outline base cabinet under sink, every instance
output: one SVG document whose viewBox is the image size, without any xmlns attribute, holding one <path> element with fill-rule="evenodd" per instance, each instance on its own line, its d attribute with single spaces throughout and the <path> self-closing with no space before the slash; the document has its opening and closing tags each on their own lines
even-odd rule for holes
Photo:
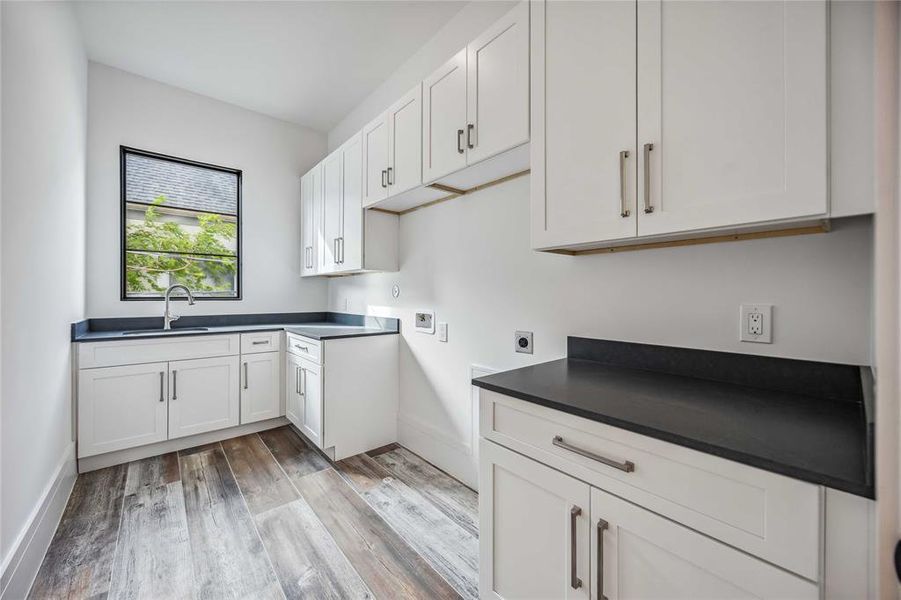
<svg viewBox="0 0 901 600">
<path fill-rule="evenodd" d="M 483 438 L 480 447 L 480 597 L 485 598 L 649 598 L 781 598 L 814 599 L 819 597 L 818 585 L 733 548 Z"/>
</svg>

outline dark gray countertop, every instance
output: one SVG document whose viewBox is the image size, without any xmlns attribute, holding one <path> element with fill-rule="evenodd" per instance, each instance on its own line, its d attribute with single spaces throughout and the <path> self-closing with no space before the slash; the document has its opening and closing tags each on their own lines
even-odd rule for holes
<svg viewBox="0 0 901 600">
<path fill-rule="evenodd" d="M 803 387 L 806 376 L 827 373 L 818 384 L 824 389 L 848 390 L 858 366 L 834 365 L 840 372 L 830 378 L 828 364 L 782 359 L 763 359 L 784 376 L 797 363 L 798 376 L 785 379 L 790 384 L 767 389 L 735 383 L 733 373 L 723 377 L 724 363 L 714 356 L 710 366 L 724 382 L 685 375 L 672 360 L 667 373 L 583 358 L 571 357 L 472 380 L 475 386 L 781 474 L 873 499 L 872 410 L 863 393 L 851 398 L 827 398 L 800 393 L 792 387 Z M 730 357 L 742 356 L 702 351 L 687 352 Z M 858 375 L 858 389 L 868 384 L 866 375 Z M 756 369 L 761 367 L 760 357 L 752 357 Z M 767 379 L 766 365 L 759 377 Z M 690 370 L 697 370 L 697 361 Z"/>
<path fill-rule="evenodd" d="M 379 335 L 392 335 L 400 333 L 398 319 L 336 313 L 280 313 L 276 314 L 231 315 L 198 315 L 186 316 L 173 323 L 173 328 L 168 332 L 162 332 L 162 317 L 93 319 L 72 324 L 72 342 L 94 342 L 130 339 L 141 339 L 284 330 L 318 340 L 338 339 Z M 142 333 L 130 333 L 139 329 Z M 198 332 L 197 327 L 204 327 Z"/>
</svg>

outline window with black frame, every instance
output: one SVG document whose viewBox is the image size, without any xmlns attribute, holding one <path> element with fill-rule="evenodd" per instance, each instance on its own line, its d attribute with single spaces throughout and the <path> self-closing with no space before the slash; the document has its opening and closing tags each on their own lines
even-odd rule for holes
<svg viewBox="0 0 901 600">
<path fill-rule="evenodd" d="M 123 300 L 161 299 L 169 285 L 182 284 L 188 287 L 197 299 L 240 299 L 241 171 L 148 152 L 122 146 L 120 150 L 122 231 L 121 236 L 122 251 L 121 296 Z"/>
</svg>

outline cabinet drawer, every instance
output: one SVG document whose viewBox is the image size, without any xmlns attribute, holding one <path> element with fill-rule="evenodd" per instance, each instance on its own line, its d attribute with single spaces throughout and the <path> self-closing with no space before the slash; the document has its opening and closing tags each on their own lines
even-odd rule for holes
<svg viewBox="0 0 901 600">
<path fill-rule="evenodd" d="M 312 361 L 318 364 L 322 364 L 321 342 L 313 339 L 290 333 L 287 333 L 287 348 L 290 353 Z"/>
<path fill-rule="evenodd" d="M 80 369 L 121 365 L 235 355 L 239 354 L 239 335 L 207 335 L 144 339 L 137 339 L 79 344 L 78 355 Z"/>
<path fill-rule="evenodd" d="M 599 488 L 778 565 L 812 580 L 819 580 L 819 553 L 822 489 L 818 486 L 783 476 L 485 390 L 480 390 L 480 430 L 482 436 L 587 482 Z M 635 469 L 628 471 L 579 453 L 574 448 L 623 466 L 631 462 Z"/>
<path fill-rule="evenodd" d="M 264 332 L 244 333 L 240 335 L 240 346 L 242 354 L 249 354 L 275 351 L 279 351 L 281 346 L 280 342 L 282 333 L 281 331 L 268 331 Z"/>
</svg>

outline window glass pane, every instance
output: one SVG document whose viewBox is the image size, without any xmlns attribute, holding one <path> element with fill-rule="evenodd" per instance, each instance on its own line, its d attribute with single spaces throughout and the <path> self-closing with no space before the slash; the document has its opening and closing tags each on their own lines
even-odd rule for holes
<svg viewBox="0 0 901 600">
<path fill-rule="evenodd" d="M 158 297 L 172 284 L 182 284 L 191 289 L 195 297 L 235 297 L 237 290 L 237 258 L 228 258 L 139 251 L 127 251 L 125 256 L 126 264 L 126 292 L 129 297 Z"/>
<path fill-rule="evenodd" d="M 126 184 L 125 197 L 127 202 L 150 204 L 162 197 L 166 198 L 166 205 L 170 207 L 232 215 L 237 215 L 237 174 L 170 161 L 163 159 L 128 153 L 126 157 Z"/>
<path fill-rule="evenodd" d="M 167 287 L 176 283 L 185 285 L 198 297 L 238 298 L 239 236 L 238 206 L 240 179 L 239 172 L 179 162 L 175 159 L 144 155 L 124 148 L 124 228 L 124 289 L 126 298 L 160 298 Z"/>
</svg>

